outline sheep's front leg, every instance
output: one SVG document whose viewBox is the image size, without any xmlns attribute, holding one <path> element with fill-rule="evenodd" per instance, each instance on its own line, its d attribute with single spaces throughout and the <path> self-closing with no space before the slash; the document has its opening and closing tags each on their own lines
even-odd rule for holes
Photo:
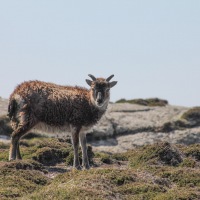
<svg viewBox="0 0 200 200">
<path fill-rule="evenodd" d="M 74 158 L 73 167 L 79 170 L 81 169 L 81 166 L 80 165 L 78 152 L 79 146 L 79 135 L 80 129 L 78 128 L 73 128 L 71 129 L 72 133 L 71 135 L 72 141 L 74 152 Z"/>
<path fill-rule="evenodd" d="M 82 150 L 82 161 L 83 159 L 82 163 L 83 161 L 83 166 L 85 169 L 89 169 L 90 167 L 88 159 L 87 150 L 86 136 L 84 132 L 83 134 L 82 130 L 79 135 L 79 138 Z"/>
</svg>

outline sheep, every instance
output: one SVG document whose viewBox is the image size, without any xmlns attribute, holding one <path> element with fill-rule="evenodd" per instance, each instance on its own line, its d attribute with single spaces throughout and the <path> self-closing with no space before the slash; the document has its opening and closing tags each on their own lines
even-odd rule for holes
<svg viewBox="0 0 200 200">
<path fill-rule="evenodd" d="M 114 75 L 109 76 L 107 79 L 101 78 L 96 78 L 90 74 L 88 76 L 93 80 L 86 79 L 86 83 L 91 87 L 88 89 L 77 86 L 74 87 L 70 86 L 63 86 L 52 83 L 50 83 L 39 81 L 30 81 L 24 82 L 17 86 L 9 98 L 8 115 L 10 119 L 13 130 L 11 137 L 11 141 L 9 155 L 9 160 L 22 159 L 19 147 L 19 142 L 20 138 L 33 129 L 51 132 L 55 134 L 71 131 L 71 138 L 74 151 L 74 158 L 73 167 L 77 169 L 88 169 L 90 168 L 88 160 L 87 151 L 85 130 L 90 128 L 99 121 L 106 111 L 110 97 L 110 89 L 117 84 L 117 81 L 110 82 Z M 82 166 L 80 166 L 78 154 L 79 142 L 81 146 L 83 159 Z"/>
</svg>

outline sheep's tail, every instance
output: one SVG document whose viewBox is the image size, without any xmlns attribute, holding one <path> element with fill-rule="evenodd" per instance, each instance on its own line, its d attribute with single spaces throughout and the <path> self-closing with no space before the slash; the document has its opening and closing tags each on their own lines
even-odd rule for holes
<svg viewBox="0 0 200 200">
<path fill-rule="evenodd" d="M 17 108 L 17 103 L 15 99 L 10 99 L 8 107 L 8 114 L 7 114 L 10 119 L 11 120 L 14 116 L 16 114 Z"/>
</svg>

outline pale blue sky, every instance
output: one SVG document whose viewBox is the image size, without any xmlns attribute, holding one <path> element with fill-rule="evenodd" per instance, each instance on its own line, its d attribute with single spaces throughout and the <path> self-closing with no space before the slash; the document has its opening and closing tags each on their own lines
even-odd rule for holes
<svg viewBox="0 0 200 200">
<path fill-rule="evenodd" d="M 26 80 L 31 80 L 35 79 L 68 85 L 79 85 L 87 87 L 85 80 L 88 73 L 103 77 L 115 74 L 114 80 L 118 80 L 118 85 L 113 88 L 111 95 L 112 102 L 122 98 L 142 98 L 157 97 L 167 99 L 171 105 L 196 106 L 200 105 L 200 0 L 136 0 L 103 0 L 99 1 L 93 0 L 89 1 L 45 0 L 21 0 L 5 1 L 1 0 L 0 6 L 0 96 L 7 98 L 17 84 Z"/>
</svg>

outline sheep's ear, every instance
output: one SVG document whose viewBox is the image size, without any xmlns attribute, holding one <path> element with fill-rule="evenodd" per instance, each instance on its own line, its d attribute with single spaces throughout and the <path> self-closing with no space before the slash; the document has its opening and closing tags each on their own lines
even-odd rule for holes
<svg viewBox="0 0 200 200">
<path fill-rule="evenodd" d="M 87 79 L 86 78 L 86 82 L 90 87 L 92 85 L 92 81 Z"/>
<path fill-rule="evenodd" d="M 117 83 L 117 81 L 114 81 L 109 83 L 110 88 L 114 87 Z"/>
</svg>

